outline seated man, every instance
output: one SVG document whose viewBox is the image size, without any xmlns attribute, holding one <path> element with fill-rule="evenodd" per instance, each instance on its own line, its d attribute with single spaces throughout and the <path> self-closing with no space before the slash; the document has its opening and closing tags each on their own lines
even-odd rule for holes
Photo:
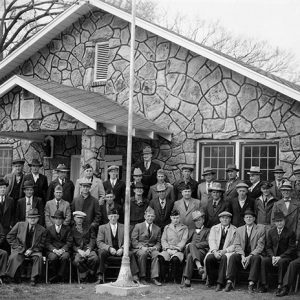
<svg viewBox="0 0 300 300">
<path fill-rule="evenodd" d="M 141 223 L 135 225 L 131 235 L 132 239 L 132 244 L 133 250 L 137 258 L 138 263 L 140 272 L 140 282 L 143 284 L 147 284 L 145 280 L 146 274 L 147 257 L 151 257 L 151 279 L 154 284 L 161 287 L 161 283 L 158 281 L 159 273 L 159 266 L 158 257 L 159 251 L 161 247 L 161 229 L 156 225 L 152 223 L 155 218 L 155 214 L 154 210 L 149 206 L 145 212 L 145 221 Z"/>
<path fill-rule="evenodd" d="M 226 286 L 225 291 L 228 292 L 233 289 L 233 283 L 237 276 L 239 270 L 241 266 L 244 269 L 250 269 L 250 273 L 248 277 L 248 283 L 249 281 L 248 290 L 250 293 L 254 293 L 254 284 L 258 281 L 259 275 L 261 258 L 260 254 L 261 254 L 264 248 L 265 244 L 265 230 L 264 225 L 258 225 L 254 224 L 256 216 L 254 212 L 250 210 L 246 210 L 244 214 L 244 220 L 246 225 L 240 226 L 236 231 L 236 235 L 234 243 L 235 247 L 234 253 L 232 255 L 229 260 L 227 282 Z"/>
<path fill-rule="evenodd" d="M 159 260 L 162 280 L 166 280 L 166 262 L 169 262 L 171 265 L 171 277 L 176 283 L 180 283 L 182 270 L 181 269 L 181 264 L 184 258 L 183 250 L 185 246 L 188 239 L 188 227 L 180 222 L 180 215 L 179 210 L 173 209 L 171 213 L 171 223 L 165 226 L 161 241 L 162 249 L 163 250 L 159 255 Z"/>
<path fill-rule="evenodd" d="M 235 248 L 234 243 L 236 232 L 236 227 L 230 224 L 232 216 L 230 212 L 225 211 L 219 214 L 220 223 L 216 225 L 211 228 L 208 241 L 209 243 L 209 251 L 205 259 L 205 268 L 207 273 L 208 279 L 208 286 L 212 286 L 216 281 L 217 283 L 216 291 L 221 291 L 222 287 L 225 283 L 226 272 L 227 268 L 227 261 L 230 256 L 233 252 Z M 216 272 L 216 268 L 217 270 L 217 275 Z"/>
<path fill-rule="evenodd" d="M 105 264 L 107 263 L 115 265 L 120 265 L 122 258 L 123 254 L 124 238 L 124 225 L 119 223 L 118 224 L 119 214 L 117 210 L 111 210 L 108 215 L 109 223 L 99 226 L 98 234 L 97 238 L 98 254 L 100 262 L 99 261 L 98 276 L 99 284 L 104 283 L 103 276 L 106 267 Z M 130 259 L 130 266 L 134 281 L 138 281 L 138 274 L 139 270 L 134 256 L 130 251 L 129 255 Z"/>
<path fill-rule="evenodd" d="M 191 243 L 187 244 L 185 253 L 186 259 L 186 263 L 183 274 L 184 278 L 184 287 L 191 287 L 190 281 L 192 277 L 194 264 L 195 264 L 198 270 L 199 276 L 203 275 L 204 271 L 204 259 L 209 249 L 208 244 L 209 229 L 204 227 L 205 217 L 205 212 L 201 210 L 199 211 L 194 211 L 192 214 L 193 220 L 195 223 L 195 228 L 192 237 Z"/>
<path fill-rule="evenodd" d="M 65 277 L 65 271 L 67 267 L 69 261 L 72 244 L 72 238 L 71 231 L 70 227 L 63 224 L 65 218 L 63 212 L 58 209 L 52 217 L 55 224 L 51 226 L 47 229 L 47 236 L 46 243 L 47 257 L 49 261 L 49 267 L 51 274 L 53 274 L 49 281 L 52 283 L 56 282 L 63 281 Z"/>
<path fill-rule="evenodd" d="M 5 238 L 4 230 L 0 222 L 0 286 L 3 282 L 2 280 L 5 274 L 6 269 L 7 265 L 8 254 L 7 253 L 3 248 L 4 244 Z"/>
<path fill-rule="evenodd" d="M 278 282 L 278 287 L 275 295 L 280 295 L 283 282 L 283 279 L 289 264 L 296 256 L 296 238 L 295 233 L 285 226 L 285 217 L 282 211 L 276 211 L 272 220 L 276 225 L 270 229 L 267 235 L 266 244 L 266 249 L 267 256 L 261 258 L 261 292 L 267 292 L 267 272 L 268 272 L 275 267 L 277 268 Z"/>
<path fill-rule="evenodd" d="M 39 218 L 38 210 L 35 208 L 28 211 L 26 221 L 24 222 L 18 222 L 11 230 L 7 235 L 7 240 L 11 247 L 11 254 L 8 260 L 6 275 L 11 278 L 15 278 L 15 282 L 20 282 L 20 276 L 18 270 L 22 264 L 26 257 L 27 258 L 31 259 L 33 263 L 31 273 L 31 285 L 34 286 L 38 278 L 42 273 L 42 262 L 43 264 L 42 251 L 45 243 L 46 233 L 45 228 L 38 224 Z"/>
<path fill-rule="evenodd" d="M 83 221 L 86 216 L 85 212 L 77 211 L 73 212 L 74 224 L 71 231 L 72 236 L 73 240 L 73 251 L 74 257 L 73 264 L 78 268 L 81 280 L 85 281 L 87 278 L 90 282 L 94 282 L 95 276 L 99 261 L 96 252 L 94 251 L 96 242 L 96 235 L 95 228 L 91 227 L 88 231 L 82 227 Z"/>
<path fill-rule="evenodd" d="M 134 195 L 130 200 L 130 224 L 132 228 L 137 224 L 143 222 L 144 220 L 144 213 L 148 206 L 148 200 L 143 196 L 144 192 L 144 185 L 141 183 L 136 183 L 134 187 L 133 186 Z"/>
</svg>

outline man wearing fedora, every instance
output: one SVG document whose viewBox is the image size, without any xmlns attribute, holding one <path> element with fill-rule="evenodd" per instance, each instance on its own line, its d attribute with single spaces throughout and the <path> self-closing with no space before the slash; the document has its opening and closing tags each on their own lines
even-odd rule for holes
<svg viewBox="0 0 300 300">
<path fill-rule="evenodd" d="M 100 212 L 103 222 L 103 224 L 105 224 L 109 222 L 108 215 L 109 217 L 109 212 L 114 209 L 118 210 L 119 214 L 119 219 L 120 223 L 123 223 L 124 219 L 123 206 L 115 202 L 115 196 L 112 190 L 107 190 L 106 192 L 104 204 L 100 205 Z"/>
<path fill-rule="evenodd" d="M 209 249 L 208 240 L 209 232 L 210 230 L 204 226 L 205 218 L 205 212 L 202 210 L 197 210 L 192 213 L 192 217 L 195 224 L 195 228 L 191 238 L 191 242 L 186 245 L 185 249 L 185 253 L 186 261 L 183 273 L 184 281 L 184 287 L 191 287 L 191 279 L 193 274 L 194 266 L 195 265 L 197 269 L 200 276 L 204 275 L 204 259 Z"/>
<path fill-rule="evenodd" d="M 29 180 L 26 180 L 23 184 L 24 193 L 24 197 L 20 198 L 17 202 L 16 215 L 16 222 L 25 221 L 26 219 L 27 212 L 32 209 L 35 208 L 37 209 L 40 216 L 39 219 L 39 224 L 42 225 L 44 224 L 44 207 L 42 199 L 34 195 L 34 182 Z"/>
<path fill-rule="evenodd" d="M 63 281 L 65 277 L 65 272 L 68 268 L 67 267 L 70 257 L 70 253 L 72 249 L 72 233 L 70 227 L 63 224 L 64 219 L 64 215 L 62 211 L 57 210 L 52 217 L 54 220 L 54 224 L 50 226 L 47 230 L 46 245 L 47 257 L 49 261 L 49 270 L 52 275 L 49 280 L 52 283 Z"/>
<path fill-rule="evenodd" d="M 212 185 L 214 181 L 214 175 L 217 173 L 210 167 L 206 167 L 203 169 L 202 176 L 203 176 L 205 181 L 199 184 L 197 193 L 198 197 L 196 198 L 200 199 L 201 203 L 201 207 L 206 207 L 209 199 L 211 197 L 209 189 Z"/>
<path fill-rule="evenodd" d="M 292 198 L 291 196 L 292 192 L 292 187 L 291 182 L 287 181 L 282 184 L 282 185 L 280 189 L 283 197 L 282 199 L 274 203 L 272 210 L 272 219 L 274 218 L 275 212 L 280 211 L 283 213 L 286 219 L 285 221 L 287 228 L 295 232 L 296 236 L 296 240 L 299 241 L 300 239 L 300 208 L 299 204 L 297 200 Z"/>
<path fill-rule="evenodd" d="M 261 186 L 260 188 L 261 182 L 261 172 L 260 167 L 256 166 L 251 166 L 250 170 L 247 173 L 249 176 L 251 186 L 248 189 L 248 195 L 249 197 L 254 199 L 258 198 L 261 194 Z"/>
<path fill-rule="evenodd" d="M 198 182 L 194 180 L 191 176 L 192 173 L 194 169 L 193 168 L 193 167 L 187 165 L 183 165 L 181 169 L 181 178 L 174 183 L 174 189 L 175 201 L 178 200 L 180 200 L 182 198 L 182 194 L 183 186 L 184 188 L 187 184 L 191 187 L 192 197 L 196 199 L 197 198 L 197 194 Z"/>
<path fill-rule="evenodd" d="M 272 184 L 267 181 L 262 181 L 261 186 L 262 195 L 255 199 L 254 212 L 255 210 L 256 216 L 256 223 L 258 224 L 262 224 L 268 226 L 265 228 L 269 229 L 271 224 L 271 218 L 272 210 L 274 205 L 277 201 L 279 199 L 274 198 L 271 192 Z"/>
<path fill-rule="evenodd" d="M 295 232 L 288 227 L 285 222 L 286 218 L 282 211 L 275 211 L 272 221 L 274 222 L 275 226 L 270 229 L 267 235 L 265 251 L 267 255 L 261 258 L 261 276 L 260 280 L 261 284 L 261 292 L 267 292 L 267 274 L 272 269 L 277 268 L 277 281 L 278 285 L 276 293 L 276 297 L 282 292 L 283 279 L 286 272 L 289 264 L 296 256 L 296 239 Z"/>
<path fill-rule="evenodd" d="M 27 180 L 28 181 L 34 182 L 34 196 L 42 199 L 43 206 L 44 204 L 45 206 L 48 187 L 48 182 L 47 177 L 39 172 L 40 168 L 44 165 L 37 159 L 32 159 L 31 163 L 28 164 L 30 168 L 30 173 L 25 175 L 22 182 L 20 198 L 25 196 L 24 189 L 24 184 Z"/>
<path fill-rule="evenodd" d="M 237 174 L 239 171 L 235 164 L 228 164 L 226 171 L 226 173 L 228 177 L 228 181 L 226 182 L 224 196 L 224 200 L 227 201 L 234 198 L 238 196 L 236 189 L 236 185 L 240 182 L 240 179 Z"/>
<path fill-rule="evenodd" d="M 232 215 L 229 211 L 224 211 L 219 214 L 220 223 L 211 227 L 208 239 L 209 247 L 209 251 L 206 256 L 204 261 L 205 265 L 205 269 L 207 274 L 208 280 L 208 286 L 211 288 L 216 281 L 217 283 L 216 291 L 221 291 L 226 279 L 226 272 L 227 268 L 228 260 L 233 253 L 235 248 L 234 243 L 236 232 L 236 227 L 231 224 Z"/>
<path fill-rule="evenodd" d="M 280 165 L 276 165 L 273 171 L 272 171 L 274 175 L 275 179 L 275 180 L 271 182 L 272 185 L 270 190 L 274 198 L 279 199 L 283 198 L 282 197 L 281 191 L 280 189 L 282 185 L 285 181 L 284 177 L 285 171 L 284 171 L 282 166 Z"/>
<path fill-rule="evenodd" d="M 232 215 L 232 224 L 237 227 L 239 227 L 245 224 L 243 216 L 245 211 L 249 209 L 253 211 L 254 211 L 254 204 L 255 200 L 254 199 L 249 197 L 248 192 L 248 185 L 245 183 L 241 181 L 236 186 L 238 197 L 232 199 L 228 201 L 227 205 L 227 209 Z"/>
<path fill-rule="evenodd" d="M 24 175 L 23 168 L 24 168 L 25 160 L 23 159 L 16 159 L 12 161 L 12 166 L 13 170 L 10 174 L 5 175 L 4 180 L 8 182 L 7 191 L 7 195 L 13 198 L 14 199 L 15 209 L 16 207 L 17 201 L 20 197 L 21 192 L 22 190 L 21 188 Z"/>
<path fill-rule="evenodd" d="M 250 272 L 248 278 L 248 291 L 253 294 L 254 290 L 254 286 L 259 278 L 261 258 L 261 254 L 264 249 L 265 243 L 265 229 L 263 225 L 256 225 L 255 220 L 256 216 L 254 212 L 250 210 L 246 210 L 244 213 L 244 217 L 245 225 L 241 226 L 236 229 L 236 234 L 234 243 L 235 249 L 229 260 L 228 268 L 227 281 L 225 291 L 228 292 L 233 289 L 233 283 L 238 276 L 239 271 L 241 268 L 246 270 L 247 268 Z"/>
<path fill-rule="evenodd" d="M 143 174 L 140 168 L 134 168 L 132 174 L 133 181 L 131 183 L 130 196 L 133 196 L 134 194 L 134 187 L 136 184 L 137 183 L 142 183 L 142 180 Z M 148 196 L 147 195 L 146 196 L 144 192 L 144 197 Z"/>
<path fill-rule="evenodd" d="M 63 187 L 60 185 L 56 185 L 54 189 L 54 199 L 47 201 L 44 212 L 45 218 L 45 225 L 47 229 L 55 223 L 53 218 L 51 217 L 55 214 L 56 210 L 58 210 L 62 211 L 64 215 L 64 219 L 63 224 L 67 226 L 70 225 L 71 218 L 71 214 L 70 203 L 62 199 L 63 195 Z"/>
<path fill-rule="evenodd" d="M 54 197 L 54 190 L 55 186 L 59 184 L 63 187 L 63 196 L 62 198 L 66 201 L 70 203 L 73 201 L 74 191 L 74 185 L 72 181 L 67 178 L 68 172 L 71 171 L 67 168 L 65 164 L 59 164 L 55 170 L 57 173 L 57 178 L 50 183 L 48 188 L 47 195 L 47 201 L 52 200 Z"/>
<path fill-rule="evenodd" d="M 215 181 L 209 189 L 210 194 L 211 192 L 211 198 L 209 199 L 206 207 L 204 207 L 204 211 L 206 216 L 205 219 L 205 223 L 206 227 L 210 228 L 215 225 L 219 223 L 219 219 L 218 215 L 225 210 L 226 210 L 227 206 L 226 202 L 223 199 L 224 190 L 221 186 L 221 183 Z"/>
<path fill-rule="evenodd" d="M 45 243 L 46 236 L 46 232 L 45 228 L 38 224 L 38 221 L 40 216 L 37 209 L 34 208 L 28 211 L 26 221 L 17 223 L 6 236 L 7 240 L 11 247 L 11 254 L 9 257 L 7 266 L 6 275 L 10 278 L 15 278 L 16 282 L 20 282 L 20 268 L 26 258 L 31 259 L 33 264 L 32 263 L 31 278 L 31 285 L 34 286 L 38 278 L 42 273 L 42 268 L 43 260 L 42 253 Z"/>
</svg>

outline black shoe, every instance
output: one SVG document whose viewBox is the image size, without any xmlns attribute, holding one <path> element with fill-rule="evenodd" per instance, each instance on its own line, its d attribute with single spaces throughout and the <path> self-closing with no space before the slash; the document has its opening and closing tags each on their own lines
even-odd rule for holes
<svg viewBox="0 0 300 300">
<path fill-rule="evenodd" d="M 142 278 L 140 278 L 140 284 L 145 285 L 147 285 L 148 284 L 145 279 L 144 277 Z"/>
<path fill-rule="evenodd" d="M 248 287 L 248 292 L 252 294 L 253 292 L 254 294 L 254 284 L 249 284 Z"/>
<path fill-rule="evenodd" d="M 189 280 L 185 279 L 183 285 L 182 283 L 181 288 L 187 288 L 191 287 L 191 284 Z"/>
<path fill-rule="evenodd" d="M 36 281 L 33 277 L 30 282 L 31 287 L 32 286 L 36 286 Z"/>
<path fill-rule="evenodd" d="M 282 297 L 285 296 L 289 294 L 289 288 L 287 287 L 283 287 L 279 293 L 275 295 L 278 297 Z"/>
<path fill-rule="evenodd" d="M 267 287 L 264 285 L 262 285 L 259 290 L 259 293 L 266 293 L 267 291 Z"/>
<path fill-rule="evenodd" d="M 14 278 L 14 282 L 17 284 L 20 284 L 22 282 L 21 277 L 18 276 Z"/>
<path fill-rule="evenodd" d="M 278 295 L 282 292 L 282 288 L 280 287 L 279 289 L 278 287 L 275 293 L 276 296 L 280 296 Z"/>
<path fill-rule="evenodd" d="M 223 291 L 225 292 L 229 292 L 234 289 L 233 288 L 232 282 L 227 282 L 227 283 Z"/>
<path fill-rule="evenodd" d="M 222 288 L 221 284 L 217 284 L 215 291 L 218 292 L 222 290 Z"/>
</svg>

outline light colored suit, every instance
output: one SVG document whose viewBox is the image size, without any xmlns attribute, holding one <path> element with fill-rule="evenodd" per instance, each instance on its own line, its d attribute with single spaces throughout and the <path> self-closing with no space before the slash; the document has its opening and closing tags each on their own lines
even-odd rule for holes
<svg viewBox="0 0 300 300">
<path fill-rule="evenodd" d="M 112 247 L 112 239 L 110 223 L 109 223 L 99 226 L 98 234 L 97 239 L 97 245 L 100 250 L 104 250 L 109 251 L 109 248 Z M 119 223 L 118 222 L 117 228 L 118 238 L 118 242 L 119 248 L 123 248 L 124 240 L 124 225 Z"/>
<path fill-rule="evenodd" d="M 92 184 L 90 190 L 90 195 L 99 200 L 103 201 L 105 196 L 105 190 L 103 185 L 102 180 L 96 177 L 93 177 Z M 80 195 L 80 185 L 79 183 L 81 179 L 77 179 L 75 185 L 74 195 L 74 199 L 79 197 Z"/>
<path fill-rule="evenodd" d="M 55 223 L 52 217 L 57 209 L 56 202 L 56 201 L 54 198 L 53 200 L 47 201 L 45 207 L 45 224 L 46 228 L 48 228 Z M 69 225 L 71 220 L 71 214 L 70 203 L 62 199 L 61 198 L 59 205 L 59 210 L 63 212 L 64 214 L 65 219 L 63 223 L 65 225 Z"/>
<path fill-rule="evenodd" d="M 175 201 L 175 197 L 173 185 L 172 185 L 169 183 L 164 183 L 164 184 L 166 188 L 166 198 L 171 200 L 172 202 Z M 151 186 L 149 190 L 148 197 L 147 196 L 149 202 L 150 201 L 153 199 L 157 199 L 159 197 L 157 191 L 157 187 L 158 183 L 155 183 L 157 184 Z"/>
<path fill-rule="evenodd" d="M 208 201 L 211 197 L 210 191 L 209 193 L 207 187 L 207 181 L 203 182 L 198 185 L 197 196 L 201 203 L 201 207 L 203 207 L 203 208 L 207 206 Z M 210 187 L 212 187 L 213 181 L 210 182 Z"/>
</svg>

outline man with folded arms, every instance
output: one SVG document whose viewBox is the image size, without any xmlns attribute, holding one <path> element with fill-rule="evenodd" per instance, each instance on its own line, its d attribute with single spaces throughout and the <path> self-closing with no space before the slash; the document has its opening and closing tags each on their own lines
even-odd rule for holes
<svg viewBox="0 0 300 300">
<path fill-rule="evenodd" d="M 245 225 L 244 225 L 236 229 L 236 235 L 234 243 L 235 249 L 232 255 L 229 260 L 228 270 L 227 283 L 226 287 L 224 291 L 228 292 L 233 289 L 233 282 L 237 277 L 240 266 L 244 269 L 250 269 L 250 273 L 248 277 L 248 283 L 249 281 L 248 290 L 250 293 L 254 293 L 254 284 L 258 281 L 259 275 L 261 258 L 260 255 L 264 249 L 265 243 L 265 229 L 263 225 L 258 225 L 254 224 L 256 216 L 254 212 L 250 210 L 246 210 L 244 214 Z"/>
<path fill-rule="evenodd" d="M 140 272 L 139 271 L 140 281 L 143 284 L 147 284 L 145 280 L 146 274 L 147 258 L 150 257 L 151 259 L 151 279 L 152 283 L 158 286 L 161 286 L 161 284 L 158 280 L 159 274 L 159 266 L 158 255 L 161 248 L 161 229 L 156 225 L 152 223 L 155 218 L 155 214 L 154 210 L 150 207 L 148 207 L 144 214 L 145 221 L 141 223 L 135 225 L 131 235 L 132 247 L 138 263 Z"/>
</svg>

